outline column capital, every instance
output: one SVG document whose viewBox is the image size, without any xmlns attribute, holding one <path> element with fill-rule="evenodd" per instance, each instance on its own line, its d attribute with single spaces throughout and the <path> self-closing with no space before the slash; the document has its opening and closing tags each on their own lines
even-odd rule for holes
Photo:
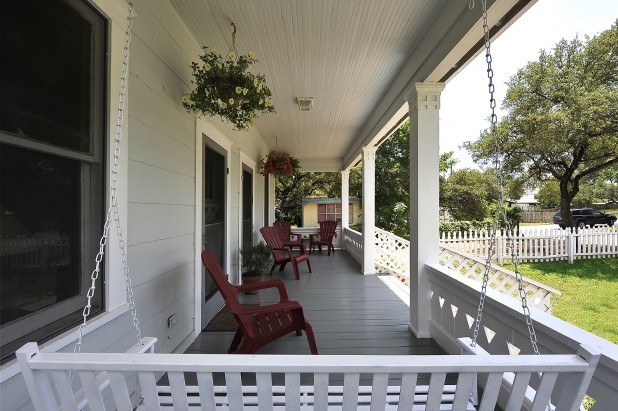
<svg viewBox="0 0 618 411">
<path fill-rule="evenodd" d="M 440 110 L 440 96 L 445 86 L 445 83 L 429 82 L 416 82 L 414 88 L 407 98 L 411 110 Z"/>
<path fill-rule="evenodd" d="M 350 170 L 348 169 L 344 170 L 341 171 L 342 178 L 349 178 L 350 172 Z"/>
<path fill-rule="evenodd" d="M 363 156 L 363 161 L 368 160 L 372 161 L 375 160 L 376 152 L 378 148 L 377 146 L 365 146 L 362 148 Z"/>
</svg>

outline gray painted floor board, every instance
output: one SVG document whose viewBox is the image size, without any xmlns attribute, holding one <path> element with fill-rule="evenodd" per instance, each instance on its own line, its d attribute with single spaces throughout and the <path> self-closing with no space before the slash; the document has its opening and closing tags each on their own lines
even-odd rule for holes
<svg viewBox="0 0 618 411">
<path fill-rule="evenodd" d="M 432 339 L 418 339 L 408 330 L 409 308 L 375 275 L 363 276 L 358 265 L 346 252 L 338 251 L 330 256 L 315 253 L 310 256 L 313 273 L 308 272 L 306 264 L 300 265 L 300 280 L 295 280 L 291 266 L 287 265 L 283 272 L 275 271 L 272 277 L 282 279 L 285 283 L 290 298 L 299 301 L 303 307 L 306 318 L 312 325 L 320 354 L 336 355 L 373 354 L 398 355 L 411 355 L 446 354 Z M 234 332 L 202 332 L 188 348 L 185 353 L 226 353 Z M 256 354 L 310 354 L 306 337 L 290 334 L 262 348 Z M 241 302 L 264 304 L 279 302 L 276 290 L 262 290 L 256 295 L 240 295 Z"/>
</svg>

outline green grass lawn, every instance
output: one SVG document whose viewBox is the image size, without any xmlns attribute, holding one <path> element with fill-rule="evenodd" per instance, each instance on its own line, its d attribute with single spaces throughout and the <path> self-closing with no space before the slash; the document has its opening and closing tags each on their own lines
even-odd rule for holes
<svg viewBox="0 0 618 411">
<path fill-rule="evenodd" d="M 526 276 L 557 289 L 562 292 L 562 296 L 552 297 L 552 314 L 557 317 L 608 340 L 618 344 L 618 258 L 606 259 L 575 260 L 574 264 L 569 264 L 565 261 L 555 262 L 521 263 L 520 268 L 521 273 Z"/>
</svg>

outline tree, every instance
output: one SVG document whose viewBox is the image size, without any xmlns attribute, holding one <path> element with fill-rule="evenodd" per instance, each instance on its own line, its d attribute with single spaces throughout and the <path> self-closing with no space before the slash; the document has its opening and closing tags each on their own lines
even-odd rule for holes
<svg viewBox="0 0 618 411">
<path fill-rule="evenodd" d="M 559 182 L 561 213 L 567 224 L 571 224 L 570 204 L 579 191 L 582 179 L 590 178 L 604 169 L 618 164 L 618 20 L 610 29 L 591 39 L 570 41 L 562 40 L 549 52 L 541 51 L 538 61 L 532 62 L 521 69 L 509 80 L 507 93 L 503 105 L 507 114 L 497 127 L 496 134 L 486 130 L 477 141 L 465 144 L 475 160 L 483 164 L 492 163 L 494 156 L 494 142 L 497 137 L 500 150 L 500 156 L 505 175 L 513 176 L 532 185 L 536 185 L 551 178 Z"/>
<path fill-rule="evenodd" d="M 450 174 L 453 172 L 453 167 L 458 161 L 454 156 L 454 151 L 448 151 L 440 154 L 439 159 L 439 171 L 441 176 L 446 176 L 447 173 Z"/>
<path fill-rule="evenodd" d="M 481 171 L 467 168 L 455 171 L 444 181 L 443 194 L 441 201 L 441 206 L 448 210 L 448 211 L 455 220 L 483 220 L 488 216 L 489 206 L 488 200 L 491 196 L 490 183 L 489 185 L 487 175 Z"/>
<path fill-rule="evenodd" d="M 410 124 L 407 120 L 379 148 L 376 153 L 376 186 L 375 190 L 376 196 L 376 225 L 387 231 L 403 237 L 409 237 L 409 187 L 410 183 L 409 160 L 410 146 L 409 142 L 410 130 Z"/>
<path fill-rule="evenodd" d="M 550 179 L 552 180 L 547 180 L 541 183 L 538 192 L 535 196 L 538 202 L 539 207 L 543 209 L 559 207 L 560 203 L 560 185 L 558 181 L 554 179 Z"/>
</svg>

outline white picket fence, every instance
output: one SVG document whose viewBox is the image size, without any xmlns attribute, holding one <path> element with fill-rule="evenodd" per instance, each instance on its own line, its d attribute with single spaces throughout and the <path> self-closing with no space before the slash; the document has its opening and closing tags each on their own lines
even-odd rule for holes
<svg viewBox="0 0 618 411">
<path fill-rule="evenodd" d="M 575 259 L 606 258 L 618 257 L 618 227 L 594 227 L 582 229 L 534 229 L 514 235 L 514 247 L 511 246 L 505 233 L 501 233 L 496 236 L 496 243 L 494 251 L 494 256 L 499 265 L 505 260 L 511 260 L 512 252 L 518 256 L 519 261 L 526 262 L 568 260 L 571 264 Z M 488 230 L 473 230 L 466 232 L 448 232 L 441 235 L 441 243 L 478 257 L 487 257 L 489 250 L 491 234 Z"/>
</svg>

